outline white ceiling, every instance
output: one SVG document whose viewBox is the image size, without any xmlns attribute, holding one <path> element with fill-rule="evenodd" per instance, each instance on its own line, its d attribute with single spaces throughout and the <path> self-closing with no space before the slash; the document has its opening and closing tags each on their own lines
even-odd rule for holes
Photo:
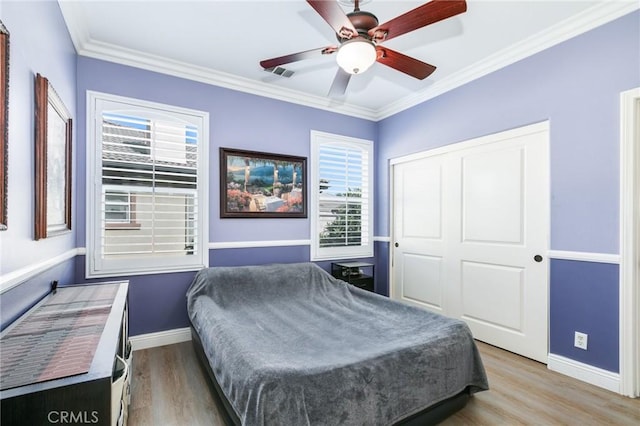
<svg viewBox="0 0 640 426">
<path fill-rule="evenodd" d="M 286 78 L 265 72 L 259 65 L 260 60 L 337 44 L 333 29 L 304 0 L 237 0 L 233 1 L 207 0 L 58 0 L 78 54 L 148 69 L 262 95 L 376 120 L 385 117 L 630 12 L 638 7 L 638 0 L 555 0 L 467 0 L 467 12 L 390 40 L 383 45 L 438 67 L 426 80 L 418 80 L 378 63 L 362 74 L 352 77 L 345 95 L 333 98 L 326 96 L 337 70 L 334 55 L 289 64 L 284 67 L 296 72 L 292 77 Z M 360 8 L 375 14 L 381 24 L 420 5 L 427 1 L 368 0 Z M 347 13 L 353 9 L 343 6 Z"/>
</svg>

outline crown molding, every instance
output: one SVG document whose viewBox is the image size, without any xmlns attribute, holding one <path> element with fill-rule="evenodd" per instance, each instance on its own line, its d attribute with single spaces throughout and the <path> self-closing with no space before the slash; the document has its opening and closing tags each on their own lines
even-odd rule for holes
<svg viewBox="0 0 640 426">
<path fill-rule="evenodd" d="M 376 120 L 378 114 L 374 109 L 345 104 L 326 97 L 311 95 L 306 93 L 269 84 L 172 59 L 110 44 L 92 39 L 85 20 L 74 2 L 58 1 L 72 41 L 78 55 L 107 61 L 213 85 L 256 95 L 284 101 L 369 120 Z"/>
<path fill-rule="evenodd" d="M 78 55 L 108 61 L 252 94 L 373 121 L 378 121 L 391 116 L 435 97 L 548 48 L 630 13 L 640 8 L 638 2 L 625 0 L 600 3 L 541 32 L 496 53 L 448 77 L 438 81 L 424 90 L 413 93 L 381 109 L 373 109 L 337 102 L 326 97 L 313 95 L 198 66 L 98 41 L 92 39 L 81 12 L 73 2 L 58 0 L 69 33 Z"/>
<path fill-rule="evenodd" d="M 312 95 L 298 91 L 277 86 L 191 64 L 162 57 L 93 40 L 89 40 L 87 43 L 83 43 L 83 48 L 78 50 L 79 55 L 121 64 L 213 85 L 247 93 L 302 105 L 337 113 L 372 120 L 377 119 L 377 112 L 372 109 L 341 103 L 326 97 Z"/>
<path fill-rule="evenodd" d="M 425 90 L 416 92 L 378 111 L 377 120 L 381 120 L 440 95 L 539 52 L 619 18 L 640 8 L 640 2 L 612 1 L 600 3 L 551 27 L 544 31 L 533 35 L 498 52 L 444 79 L 438 81 Z"/>
</svg>

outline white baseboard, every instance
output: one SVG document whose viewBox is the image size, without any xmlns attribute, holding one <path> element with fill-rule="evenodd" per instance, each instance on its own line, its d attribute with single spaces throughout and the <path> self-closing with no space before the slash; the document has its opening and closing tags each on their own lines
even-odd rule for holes
<svg viewBox="0 0 640 426">
<path fill-rule="evenodd" d="M 175 329 L 141 335 L 131 336 L 130 341 L 133 351 L 145 349 L 189 341 L 191 340 L 191 331 L 189 327 L 184 328 Z"/>
<path fill-rule="evenodd" d="M 620 394 L 620 375 L 615 373 L 554 354 L 549 354 L 547 367 L 551 370 L 585 382 Z"/>
</svg>

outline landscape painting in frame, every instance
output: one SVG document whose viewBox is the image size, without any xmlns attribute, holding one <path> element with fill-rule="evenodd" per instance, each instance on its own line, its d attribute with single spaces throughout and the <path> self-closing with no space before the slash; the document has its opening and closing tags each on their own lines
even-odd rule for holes
<svg viewBox="0 0 640 426">
<path fill-rule="evenodd" d="M 306 172 L 306 158 L 269 153 L 220 148 L 221 218 L 307 218 Z"/>
</svg>

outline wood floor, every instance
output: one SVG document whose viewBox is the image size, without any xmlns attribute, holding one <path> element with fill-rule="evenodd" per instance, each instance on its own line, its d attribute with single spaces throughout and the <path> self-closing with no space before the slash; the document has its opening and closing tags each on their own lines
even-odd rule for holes
<svg viewBox="0 0 640 426">
<path fill-rule="evenodd" d="M 478 344 L 489 379 L 491 390 L 474 395 L 465 408 L 444 422 L 443 426 L 468 425 L 640 425 L 640 399 L 630 399 L 548 370 L 544 365 L 479 342 Z M 134 352 L 132 395 L 129 417 L 129 426 L 150 425 L 224 425 L 219 413 L 223 404 L 211 392 L 205 374 L 199 365 L 191 342 L 177 344 Z"/>
</svg>

